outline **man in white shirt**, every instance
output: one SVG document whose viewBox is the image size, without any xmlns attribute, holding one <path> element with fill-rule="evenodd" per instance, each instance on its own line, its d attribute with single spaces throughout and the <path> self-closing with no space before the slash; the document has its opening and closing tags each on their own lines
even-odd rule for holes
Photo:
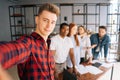
<svg viewBox="0 0 120 80">
<path fill-rule="evenodd" d="M 51 44 L 50 47 L 53 52 L 55 61 L 55 80 L 58 80 L 59 78 L 59 74 L 63 72 L 64 68 L 66 68 L 66 60 L 68 56 L 69 55 L 70 55 L 71 61 L 73 65 L 73 70 L 76 74 L 77 72 L 75 68 L 75 62 L 73 50 L 73 45 L 71 40 L 68 36 L 67 38 L 67 35 L 69 31 L 69 25 L 66 23 L 62 23 L 60 26 L 60 33 L 52 38 L 51 40 Z"/>
</svg>

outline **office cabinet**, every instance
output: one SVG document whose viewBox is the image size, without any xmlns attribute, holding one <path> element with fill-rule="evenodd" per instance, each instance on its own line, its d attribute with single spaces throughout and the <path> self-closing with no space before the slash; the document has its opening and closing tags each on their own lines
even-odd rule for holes
<svg viewBox="0 0 120 80">
<path fill-rule="evenodd" d="M 74 22 L 79 25 L 84 25 L 85 26 L 87 30 L 91 30 L 95 32 L 98 28 L 100 22 L 99 19 L 100 18 L 99 15 L 100 11 L 99 13 L 100 9 L 99 11 L 99 4 L 94 4 L 90 3 L 92 4 L 88 3 L 90 4 L 73 4 L 73 13 L 72 14 L 73 18 L 73 22 Z"/>
<path fill-rule="evenodd" d="M 35 16 L 37 15 L 38 7 L 40 5 L 12 5 L 14 6 L 9 6 L 9 18 L 10 28 L 11 36 L 11 40 L 15 40 L 19 38 L 20 36 L 24 35 L 28 35 L 32 32 L 34 31 L 35 27 Z"/>
</svg>

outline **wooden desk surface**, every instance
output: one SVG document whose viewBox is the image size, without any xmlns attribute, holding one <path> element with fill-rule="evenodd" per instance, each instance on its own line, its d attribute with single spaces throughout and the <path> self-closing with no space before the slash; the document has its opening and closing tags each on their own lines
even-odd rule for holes
<svg viewBox="0 0 120 80">
<path fill-rule="evenodd" d="M 99 80 L 99 78 L 105 74 L 106 73 L 108 73 L 106 72 L 112 68 L 105 68 L 101 66 L 99 69 L 103 71 L 102 73 L 96 75 L 89 73 L 83 74 L 78 77 L 78 80 Z"/>
<path fill-rule="evenodd" d="M 110 68 L 106 68 L 101 66 L 98 68 L 104 72 L 101 73 L 96 75 L 89 73 L 84 74 L 80 75 L 77 76 L 78 80 L 110 80 L 111 76 L 112 65 Z M 70 69 L 67 71 L 72 72 L 72 70 Z"/>
</svg>

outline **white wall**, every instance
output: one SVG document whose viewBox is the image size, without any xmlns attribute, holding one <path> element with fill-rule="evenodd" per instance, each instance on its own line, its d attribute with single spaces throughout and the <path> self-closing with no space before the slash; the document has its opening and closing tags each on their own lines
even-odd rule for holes
<svg viewBox="0 0 120 80">
<path fill-rule="evenodd" d="M 9 20 L 9 15 L 8 6 L 12 4 L 6 0 L 0 0 L 0 41 L 8 41 L 12 38 L 10 38 L 10 33 Z"/>
<path fill-rule="evenodd" d="M 48 2 L 53 3 L 109 3 L 109 1 L 107 0 L 68 0 L 70 1 L 66 0 L 27 0 L 23 1 L 25 0 L 20 0 L 21 3 L 18 4 L 37 4 L 48 3 L 46 2 L 50 3 Z M 68 19 L 67 23 L 71 23 L 72 21 L 72 7 L 70 6 L 63 6 L 59 7 L 61 8 L 61 19 L 60 17 L 61 23 L 64 22 L 65 22 L 64 19 L 64 17 L 67 17 L 67 21 Z M 57 24 L 54 31 L 57 32 L 59 31 L 59 27 Z M 82 20 L 78 20 L 83 17 L 79 16 L 79 18 L 73 18 L 76 19 L 75 22 L 77 21 L 78 22 Z M 59 18 L 57 22 L 58 22 L 59 25 Z M 90 19 L 89 21 L 91 21 Z M 67 10 L 67 11 L 66 12 L 66 10 Z M 76 17 L 76 16 L 75 15 L 75 17 Z M 77 15 L 77 17 L 78 17 L 78 16 Z M 93 30 L 94 30 L 94 29 L 93 28 Z"/>
<path fill-rule="evenodd" d="M 32 4 L 37 4 L 49 2 L 54 3 L 105 3 L 106 2 L 107 4 L 108 0 L 21 0 L 21 4 L 29 4 L 27 3 Z"/>
<path fill-rule="evenodd" d="M 12 3 L 7 0 L 0 0 L 0 41 L 10 41 L 11 40 L 10 33 L 9 19 L 9 15 L 8 6 L 10 5 L 14 5 L 14 3 Z M 8 70 L 8 71 L 11 76 L 12 76 L 14 80 L 19 80 L 17 75 L 17 71 L 16 66 L 13 67 Z"/>
<path fill-rule="evenodd" d="M 13 80 L 19 80 L 17 69 L 17 66 L 14 66 L 8 69 L 9 76 L 10 75 L 11 76 Z"/>
</svg>

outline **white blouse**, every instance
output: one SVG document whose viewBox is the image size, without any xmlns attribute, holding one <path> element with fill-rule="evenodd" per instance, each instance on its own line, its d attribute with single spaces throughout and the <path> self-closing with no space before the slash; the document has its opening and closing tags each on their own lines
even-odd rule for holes
<svg viewBox="0 0 120 80">
<path fill-rule="evenodd" d="M 74 36 L 71 36 L 70 39 L 72 40 L 73 46 L 74 54 L 76 65 L 77 67 L 79 65 L 80 61 L 80 46 L 76 46 L 76 42 L 75 41 Z M 67 61 L 67 65 L 68 67 L 72 67 L 73 66 L 71 61 L 70 56 L 68 56 Z M 80 43 L 80 36 L 77 36 L 79 41 Z"/>
<path fill-rule="evenodd" d="M 80 54 L 81 58 L 85 57 L 85 53 L 87 51 L 83 48 L 87 47 L 91 47 L 91 45 L 90 38 L 86 35 L 81 38 L 80 36 Z M 90 48 L 88 51 L 88 57 L 92 57 L 92 53 Z"/>
</svg>

